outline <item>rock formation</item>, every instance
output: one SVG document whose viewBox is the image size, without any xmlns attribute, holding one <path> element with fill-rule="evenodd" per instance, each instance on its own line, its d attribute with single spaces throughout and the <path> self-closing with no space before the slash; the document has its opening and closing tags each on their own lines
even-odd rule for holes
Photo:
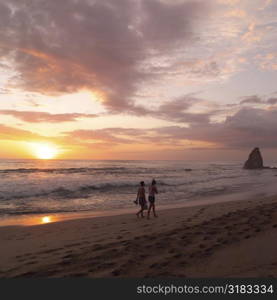
<svg viewBox="0 0 277 300">
<path fill-rule="evenodd" d="M 263 159 L 261 154 L 259 148 L 254 148 L 250 154 L 247 161 L 245 162 L 244 167 L 246 169 L 262 169 L 264 168 L 263 163 Z"/>
</svg>

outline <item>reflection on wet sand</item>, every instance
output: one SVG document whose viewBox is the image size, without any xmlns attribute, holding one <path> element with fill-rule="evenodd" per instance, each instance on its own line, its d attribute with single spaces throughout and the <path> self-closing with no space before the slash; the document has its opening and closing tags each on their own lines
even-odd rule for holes
<svg viewBox="0 0 277 300">
<path fill-rule="evenodd" d="M 46 224 L 54 222 L 60 221 L 60 218 L 58 216 L 54 215 L 38 215 L 36 216 L 22 216 L 1 218 L 0 221 L 0 226 L 15 226 L 19 225 L 23 226 L 40 225 Z"/>
<path fill-rule="evenodd" d="M 52 220 L 51 216 L 45 216 L 41 218 L 41 223 L 44 223 L 42 224 L 47 223 L 53 222 L 52 221 Z"/>
</svg>

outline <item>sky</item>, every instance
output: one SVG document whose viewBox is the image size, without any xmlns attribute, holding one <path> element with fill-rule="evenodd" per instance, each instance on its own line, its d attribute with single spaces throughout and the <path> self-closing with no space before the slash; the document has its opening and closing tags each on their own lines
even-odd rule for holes
<svg viewBox="0 0 277 300">
<path fill-rule="evenodd" d="M 48 0 L 0 0 L 0 158 L 36 158 L 34 150 L 41 144 L 56 150 L 55 158 L 66 159 L 123 159 L 238 160 L 245 159 L 253 147 L 259 147 L 268 160 L 277 160 L 277 43 L 277 1 L 273 0 Z"/>
</svg>

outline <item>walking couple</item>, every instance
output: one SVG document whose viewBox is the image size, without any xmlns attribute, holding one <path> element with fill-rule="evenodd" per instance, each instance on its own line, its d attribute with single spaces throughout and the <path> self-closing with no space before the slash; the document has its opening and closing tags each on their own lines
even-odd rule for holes
<svg viewBox="0 0 277 300">
<path fill-rule="evenodd" d="M 155 194 L 159 193 L 158 192 L 156 185 L 156 181 L 153 179 L 151 184 L 149 187 L 149 194 L 148 198 L 149 204 L 149 208 L 147 205 L 145 190 L 144 185 L 145 187 L 144 181 L 142 181 L 140 182 L 140 186 L 137 193 L 137 198 L 135 202 L 135 203 L 140 205 L 141 209 L 136 213 L 137 217 L 141 216 L 142 219 L 144 217 L 143 212 L 143 211 L 148 209 L 147 216 L 148 220 L 150 217 L 150 213 L 152 209 L 154 217 L 157 217 L 155 210 Z"/>
</svg>

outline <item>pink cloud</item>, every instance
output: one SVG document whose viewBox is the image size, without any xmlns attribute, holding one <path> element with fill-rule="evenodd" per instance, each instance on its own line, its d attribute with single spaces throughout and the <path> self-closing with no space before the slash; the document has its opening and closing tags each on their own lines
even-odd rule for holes
<svg viewBox="0 0 277 300">
<path fill-rule="evenodd" d="M 25 122 L 35 123 L 46 122 L 50 123 L 71 122 L 76 121 L 81 118 L 92 118 L 97 117 L 97 115 L 91 114 L 74 113 L 54 114 L 44 112 L 24 111 L 8 110 L 0 110 L 0 115 L 9 115 L 21 120 Z"/>
<path fill-rule="evenodd" d="M 28 140 L 36 140 L 44 138 L 44 137 L 26 130 L 16 128 L 7 126 L 6 125 L 0 124 L 0 140 L 12 140 L 16 141 L 21 140 L 25 141 Z"/>
</svg>

